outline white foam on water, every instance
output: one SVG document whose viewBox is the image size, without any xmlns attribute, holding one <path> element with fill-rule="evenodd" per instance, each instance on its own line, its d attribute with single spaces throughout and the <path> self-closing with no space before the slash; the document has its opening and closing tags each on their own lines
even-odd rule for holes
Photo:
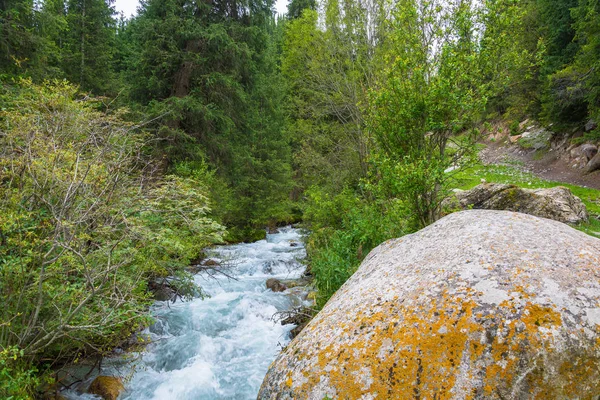
<svg viewBox="0 0 600 400">
<path fill-rule="evenodd" d="M 242 399 L 255 399 L 268 367 L 282 347 L 289 342 L 289 332 L 294 325 L 283 326 L 272 318 L 275 313 L 292 308 L 292 302 L 288 294 L 272 292 L 265 287 L 265 280 L 272 277 L 283 278 L 295 278 L 300 276 L 304 269 L 298 260 L 305 256 L 299 231 L 291 228 L 282 228 L 278 234 L 268 235 L 267 239 L 252 243 L 218 247 L 210 252 L 211 258 L 228 265 L 227 274 L 236 277 L 236 281 L 221 275 L 213 278 L 200 274 L 195 277 L 196 281 L 210 297 L 203 300 L 199 299 L 171 304 L 157 302 L 152 310 L 158 321 L 146 331 L 154 343 L 148 346 L 135 364 L 135 371 L 131 379 L 125 383 L 126 392 L 119 398 L 123 400 L 160 399 L 179 400 Z M 68 392 L 67 398 L 84 398 Z"/>
</svg>

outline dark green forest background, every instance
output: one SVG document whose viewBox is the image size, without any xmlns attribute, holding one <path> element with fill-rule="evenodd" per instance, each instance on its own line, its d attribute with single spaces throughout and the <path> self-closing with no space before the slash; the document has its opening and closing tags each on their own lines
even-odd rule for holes
<svg viewBox="0 0 600 400">
<path fill-rule="evenodd" d="M 308 261 L 319 292 L 320 307 L 354 271 L 368 252 L 382 241 L 415 231 L 442 216 L 441 201 L 453 185 L 449 167 L 468 165 L 474 159 L 477 139 L 487 125 L 500 121 L 512 127 L 527 117 L 562 130 L 581 129 L 590 119 L 600 121 L 600 6 L 597 0 L 427 0 L 291 0 L 286 16 L 276 16 L 270 0 L 145 0 L 135 18 L 118 17 L 107 0 L 0 0 L 0 301 L 0 398 L 29 398 L 50 385 L 54 369 L 81 357 L 107 354 L 148 323 L 149 282 L 158 277 L 174 277 L 182 296 L 201 296 L 185 269 L 211 244 L 260 239 L 268 227 L 302 221 L 311 232 L 307 239 Z M 598 129 L 587 132 L 586 140 L 600 140 Z"/>
</svg>

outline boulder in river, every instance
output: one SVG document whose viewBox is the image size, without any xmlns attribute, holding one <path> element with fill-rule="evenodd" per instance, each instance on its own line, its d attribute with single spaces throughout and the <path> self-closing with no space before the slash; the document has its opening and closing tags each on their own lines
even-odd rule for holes
<svg viewBox="0 0 600 400">
<path fill-rule="evenodd" d="M 121 379 L 117 377 L 111 376 L 97 376 L 91 384 L 88 390 L 88 393 L 100 396 L 103 400 L 116 400 L 120 394 L 125 389 Z"/>
<path fill-rule="evenodd" d="M 600 241 L 559 222 L 514 212 L 483 210 L 469 210 L 449 215 L 417 233 L 385 242 L 371 252 L 354 275 L 339 289 L 321 311 L 280 354 L 270 367 L 258 395 L 258 399 L 444 399 L 523 399 L 596 398 L 600 378 Z"/>
<path fill-rule="evenodd" d="M 275 278 L 268 278 L 266 282 L 266 288 L 271 290 L 274 292 L 282 292 L 286 290 L 287 286 L 279 280 Z"/>
<path fill-rule="evenodd" d="M 168 280 L 164 279 L 157 279 L 149 282 L 148 287 L 153 294 L 154 299 L 158 301 L 169 301 L 177 297 L 177 290 L 170 284 Z"/>
<path fill-rule="evenodd" d="M 524 189 L 515 185 L 492 183 L 483 183 L 470 190 L 455 192 L 452 197 L 444 202 L 444 207 L 466 209 L 470 208 L 515 211 L 555 220 L 566 223 L 573 224 L 588 220 L 588 215 L 586 207 L 580 199 L 572 194 L 568 188 L 560 186 L 551 188 L 539 189 Z"/>
</svg>

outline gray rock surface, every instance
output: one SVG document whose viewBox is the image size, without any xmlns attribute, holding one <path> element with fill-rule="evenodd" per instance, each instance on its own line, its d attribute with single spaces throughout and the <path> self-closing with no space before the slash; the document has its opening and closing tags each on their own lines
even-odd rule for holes
<svg viewBox="0 0 600 400">
<path fill-rule="evenodd" d="M 519 140 L 520 145 L 525 148 L 532 148 L 538 150 L 546 148 L 550 146 L 550 142 L 552 137 L 552 132 L 545 129 L 546 128 L 533 128 L 528 130 L 522 134 Z"/>
<path fill-rule="evenodd" d="M 600 241 L 559 222 L 514 212 L 483 210 L 470 210 L 452 214 L 414 234 L 385 242 L 370 253 L 355 274 L 339 289 L 322 310 L 282 352 L 270 367 L 258 395 L 258 399 L 466 399 L 589 399 L 597 397 L 600 373 Z"/>
<path fill-rule="evenodd" d="M 581 148 L 582 154 L 588 159 L 586 160 L 590 160 L 598 153 L 598 149 L 595 145 L 591 144 L 585 144 L 581 146 Z"/>
<path fill-rule="evenodd" d="M 447 201 L 444 205 L 451 207 L 482 209 L 505 210 L 520 212 L 571 224 L 589 220 L 586 207 L 580 199 L 572 194 L 568 188 L 559 186 L 545 189 L 524 189 L 517 186 L 508 184 L 485 183 L 477 186 L 473 189 L 455 193 L 455 199 Z"/>
<path fill-rule="evenodd" d="M 598 153 L 587 163 L 585 171 L 586 173 L 590 173 L 600 169 L 600 153 Z"/>
<path fill-rule="evenodd" d="M 593 130 L 597 128 L 598 125 L 597 124 L 594 120 L 591 119 L 585 124 L 584 129 L 587 133 L 588 132 Z"/>
</svg>

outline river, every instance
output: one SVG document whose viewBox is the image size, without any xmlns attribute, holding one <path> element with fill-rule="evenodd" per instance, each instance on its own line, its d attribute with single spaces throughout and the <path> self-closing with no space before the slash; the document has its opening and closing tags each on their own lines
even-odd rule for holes
<svg viewBox="0 0 600 400">
<path fill-rule="evenodd" d="M 158 302 L 151 308 L 157 322 L 145 331 L 152 343 L 141 354 L 128 354 L 123 357 L 138 359 L 132 362 L 124 362 L 122 358 L 111 359 L 102 374 L 118 374 L 125 377 L 126 390 L 118 400 L 167 399 L 172 400 L 255 399 L 267 369 L 278 353 L 289 341 L 289 332 L 295 325 L 282 325 L 272 317 L 275 313 L 293 308 L 301 299 L 289 293 L 275 293 L 265 288 L 267 278 L 291 279 L 300 277 L 304 269 L 300 261 L 305 255 L 299 230 L 287 227 L 280 229 L 279 233 L 267 235 L 267 239 L 255 243 L 220 246 L 208 252 L 210 258 L 227 266 L 226 272 L 236 280 L 220 275 L 210 277 L 205 272 L 195 276 L 195 281 L 211 297 L 184 302 Z M 67 399 L 93 399 L 91 395 L 78 395 L 67 392 Z"/>
</svg>

